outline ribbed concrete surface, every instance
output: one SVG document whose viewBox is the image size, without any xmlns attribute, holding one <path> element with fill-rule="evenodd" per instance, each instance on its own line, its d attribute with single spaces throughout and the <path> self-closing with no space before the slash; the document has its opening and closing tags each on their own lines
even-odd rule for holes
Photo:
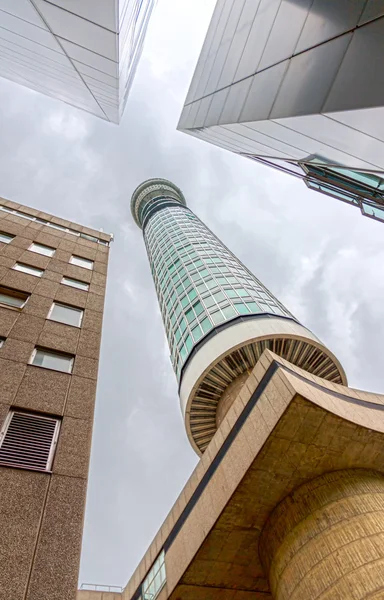
<svg viewBox="0 0 384 600">
<path fill-rule="evenodd" d="M 260 556 L 269 575 L 270 587 L 275 600 L 360 600 L 384 597 L 384 476 L 376 472 L 357 469 L 328 473 L 301 486 L 280 503 L 273 512 L 264 529 L 260 545 Z"/>
</svg>

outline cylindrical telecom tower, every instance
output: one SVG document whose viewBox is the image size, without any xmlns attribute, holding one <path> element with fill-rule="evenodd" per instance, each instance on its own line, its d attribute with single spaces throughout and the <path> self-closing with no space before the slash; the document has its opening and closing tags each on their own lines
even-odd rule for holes
<svg viewBox="0 0 384 600">
<path fill-rule="evenodd" d="M 135 222 L 142 229 L 170 349 L 172 364 L 178 380 L 180 400 L 189 440 L 198 454 L 203 453 L 250 371 L 266 348 L 313 374 L 336 383 L 346 384 L 346 376 L 338 360 L 310 331 L 299 323 L 295 318 L 187 207 L 183 192 L 171 182 L 163 179 L 150 179 L 139 185 L 132 195 L 131 208 Z"/>
</svg>

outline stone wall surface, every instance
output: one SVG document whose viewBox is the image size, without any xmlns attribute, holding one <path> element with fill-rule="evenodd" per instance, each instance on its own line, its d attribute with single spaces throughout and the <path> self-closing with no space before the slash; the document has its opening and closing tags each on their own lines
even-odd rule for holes
<svg viewBox="0 0 384 600">
<path fill-rule="evenodd" d="M 126 600 L 132 600 L 160 551 L 164 548 L 167 580 L 157 600 L 215 600 L 221 598 L 233 600 L 355 600 L 384 598 L 383 566 L 384 506 L 384 396 L 350 388 L 320 379 L 266 350 L 225 415 L 215 435 L 140 564 L 121 595 Z"/>
<path fill-rule="evenodd" d="M 51 472 L 37 472 L 0 465 L 0 600 L 75 600 L 76 594 L 92 429 L 109 246 L 79 236 L 85 233 L 108 242 L 108 235 L 0 198 L 0 205 L 75 231 L 76 235 L 0 209 L 0 232 L 16 236 L 8 243 L 0 243 L 0 285 L 30 294 L 26 303 L 20 310 L 0 303 L 0 336 L 5 339 L 0 351 L 0 430 L 11 408 L 37 414 L 56 417 L 61 421 L 59 437 Z M 74 355 L 74 370 L 69 374 L 28 364 L 35 346 Z M 49 320 L 48 315 L 54 300 L 84 310 L 81 326 L 77 327 Z M 44 270 L 40 277 L 13 270 L 16 260 Z M 89 283 L 89 291 L 75 289 L 62 284 L 63 275 Z M 93 270 L 70 265 L 71 254 L 94 260 Z M 52 258 L 28 250 L 34 241 L 55 249 Z"/>
<path fill-rule="evenodd" d="M 277 600 L 321 599 L 328 600 L 339 598 L 362 600 L 379 593 L 384 594 L 384 475 L 373 471 L 356 469 L 330 472 L 299 487 L 276 507 L 265 526 L 261 539 L 260 554 L 268 574 L 273 597 Z"/>
</svg>

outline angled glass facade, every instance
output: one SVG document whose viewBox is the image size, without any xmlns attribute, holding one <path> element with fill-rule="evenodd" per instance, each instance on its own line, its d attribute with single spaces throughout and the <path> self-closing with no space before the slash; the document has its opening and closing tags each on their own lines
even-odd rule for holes
<svg viewBox="0 0 384 600">
<path fill-rule="evenodd" d="M 384 73 L 381 65 L 384 52 L 384 3 L 376 0 L 343 0 L 332 2 L 328 0 L 218 0 L 195 71 L 178 125 L 179 129 L 204 140 L 302 179 L 308 187 L 360 208 L 362 214 L 384 222 L 384 201 L 381 184 L 384 178 Z"/>
<path fill-rule="evenodd" d="M 140 56 L 147 27 L 156 0 L 131 0 L 101 1 L 78 0 L 70 2 L 63 0 L 16 0 L 0 0 L 0 76 L 60 100 L 91 113 L 105 120 L 118 123 L 123 113 L 126 101 Z"/>
<path fill-rule="evenodd" d="M 172 363 L 178 379 L 184 364 L 195 345 L 216 326 L 242 315 L 254 315 L 263 313 L 293 318 L 284 307 L 246 268 L 188 208 L 179 206 L 168 206 L 153 214 L 144 229 L 144 238 L 170 349 Z"/>
</svg>

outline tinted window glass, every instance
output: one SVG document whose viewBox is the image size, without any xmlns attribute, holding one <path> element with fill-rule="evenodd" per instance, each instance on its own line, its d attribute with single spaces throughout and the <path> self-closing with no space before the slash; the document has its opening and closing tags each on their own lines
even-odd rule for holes
<svg viewBox="0 0 384 600">
<path fill-rule="evenodd" d="M 72 325 L 78 327 L 80 326 L 84 310 L 57 303 L 54 303 L 50 312 L 49 319 L 60 322 L 65 324 Z"/>
<path fill-rule="evenodd" d="M 61 371 L 68 373 L 72 371 L 73 360 L 73 356 L 38 349 L 34 352 L 32 360 L 32 364 L 38 366 Z"/>
</svg>

